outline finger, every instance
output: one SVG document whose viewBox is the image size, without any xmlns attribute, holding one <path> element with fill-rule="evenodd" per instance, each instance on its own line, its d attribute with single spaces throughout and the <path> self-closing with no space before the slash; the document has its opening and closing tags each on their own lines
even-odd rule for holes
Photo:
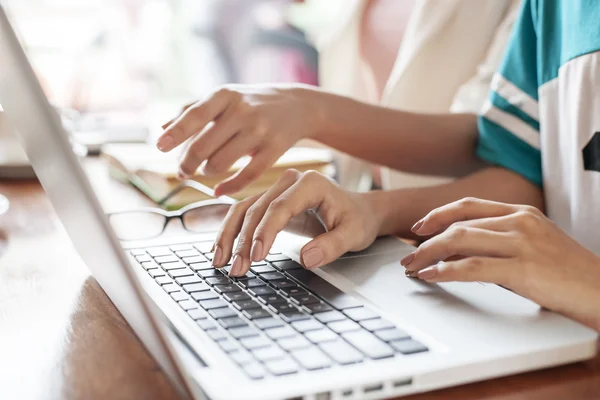
<svg viewBox="0 0 600 400">
<path fill-rule="evenodd" d="M 354 235 L 350 234 L 355 230 L 345 224 L 341 223 L 332 230 L 318 236 L 307 244 L 301 250 L 301 260 L 306 269 L 315 269 L 334 261 L 354 247 Z"/>
<path fill-rule="evenodd" d="M 241 227 L 237 245 L 235 251 L 230 275 L 235 276 L 242 276 L 246 274 L 251 264 L 251 251 L 255 254 L 262 253 L 262 244 L 254 242 L 253 237 L 256 228 L 259 224 L 270 205 L 275 200 L 299 179 L 300 173 L 295 170 L 289 170 L 284 173 L 282 177 L 249 208 L 246 213 Z M 257 257 L 256 261 L 260 260 Z"/>
<path fill-rule="evenodd" d="M 509 204 L 484 200 L 475 198 L 464 198 L 464 199 L 445 205 L 434 210 L 413 226 L 412 230 L 417 234 L 425 236 L 444 230 L 454 222 L 475 219 L 504 216 L 519 211 L 533 209 L 533 207 Z"/>
<path fill-rule="evenodd" d="M 425 242 L 414 252 L 402 260 L 401 263 L 407 270 L 414 271 L 418 271 L 454 256 L 470 256 L 505 257 L 514 256 L 517 252 L 516 250 L 519 244 L 515 238 L 507 233 L 490 231 L 485 229 L 461 227 L 459 226 L 447 230 L 441 234 Z"/>
<path fill-rule="evenodd" d="M 157 146 L 161 151 L 166 152 L 175 148 L 191 137 L 201 132 L 210 122 L 215 120 L 226 111 L 232 98 L 228 91 L 221 90 L 212 95 L 206 102 L 198 102 L 191 106 L 171 124 L 170 124 L 166 130 L 159 138 L 157 142 Z"/>
<path fill-rule="evenodd" d="M 247 186 L 257 179 L 270 167 L 275 163 L 281 154 L 280 152 L 276 151 L 269 147 L 262 148 L 254 155 L 249 163 L 229 178 L 218 184 L 215 188 L 215 196 L 220 196 L 235 193 Z"/>
<path fill-rule="evenodd" d="M 182 114 L 189 108 L 195 104 L 197 103 L 195 102 L 191 102 L 193 103 L 186 104 L 180 111 L 178 116 L 170 120 L 166 123 L 162 125 L 162 129 L 164 130 L 174 122 Z"/>
<path fill-rule="evenodd" d="M 213 266 L 217 268 L 223 268 L 231 258 L 232 251 L 234 242 L 241 229 L 246 212 L 260 197 L 260 195 L 256 195 L 245 199 L 232 205 L 223 221 L 215 239 L 213 263 Z"/>
<path fill-rule="evenodd" d="M 179 168 L 179 174 L 183 177 L 188 177 L 194 174 L 199 166 L 215 151 L 216 151 L 233 136 L 238 132 L 241 124 L 240 120 L 236 117 L 234 108 L 230 108 L 214 122 L 214 124 L 191 140 L 182 157 Z"/>
<path fill-rule="evenodd" d="M 518 278 L 516 269 L 510 266 L 511 261 L 506 259 L 486 257 L 469 257 L 456 261 L 442 262 L 422 270 L 418 273 L 417 277 L 430 283 L 457 281 L 460 282 L 487 282 L 509 287 L 514 279 Z"/>
<path fill-rule="evenodd" d="M 208 159 L 202 170 L 205 175 L 212 175 L 227 172 L 232 165 L 243 156 L 250 154 L 257 148 L 262 145 L 255 136 L 247 132 L 242 131 L 232 137 L 221 147 L 214 152 Z"/>
</svg>

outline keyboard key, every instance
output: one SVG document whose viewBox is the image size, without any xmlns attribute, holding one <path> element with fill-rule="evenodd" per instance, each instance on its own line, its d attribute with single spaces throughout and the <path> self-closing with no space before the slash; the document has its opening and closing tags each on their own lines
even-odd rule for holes
<svg viewBox="0 0 600 400">
<path fill-rule="evenodd" d="M 207 259 L 211 261 L 213 260 L 214 256 L 214 252 L 202 252 Z"/>
<path fill-rule="evenodd" d="M 251 265 L 252 267 L 259 266 L 267 265 L 267 262 L 265 261 L 252 261 Z"/>
<path fill-rule="evenodd" d="M 175 251 L 175 253 L 178 257 L 182 258 L 189 257 L 197 257 L 202 255 L 196 250 L 192 249 L 186 249 L 188 250 L 183 250 Z"/>
<path fill-rule="evenodd" d="M 213 299 L 209 300 L 204 300 L 199 302 L 200 306 L 205 309 L 208 310 L 219 308 L 228 307 L 228 303 L 221 299 Z"/>
<path fill-rule="evenodd" d="M 239 301 L 244 301 L 249 300 L 252 298 L 243 292 L 231 292 L 223 295 L 223 298 L 228 301 L 232 302 Z"/>
<path fill-rule="evenodd" d="M 352 331 L 359 330 L 361 329 L 359 325 L 352 321 L 348 320 L 343 320 L 345 321 L 340 321 L 329 323 L 328 326 L 331 330 L 337 333 L 351 332 Z"/>
<path fill-rule="evenodd" d="M 155 280 L 159 285 L 164 285 L 169 284 L 174 282 L 173 279 L 167 276 L 158 276 L 160 277 L 156 277 Z"/>
<path fill-rule="evenodd" d="M 265 330 L 265 332 L 271 339 L 276 340 L 295 337 L 299 334 L 295 331 L 289 326 L 281 326 L 283 327 L 278 327 L 270 329 Z M 261 321 L 263 320 L 259 320 L 257 321 Z"/>
<path fill-rule="evenodd" d="M 212 340 L 216 342 L 228 339 L 227 335 L 222 331 L 220 330 L 214 329 L 216 330 L 211 330 L 207 332 L 207 333 Z"/>
<path fill-rule="evenodd" d="M 282 274 L 278 272 L 267 272 L 269 273 L 264 273 L 260 275 L 262 279 L 264 279 L 270 282 L 273 281 L 281 280 L 285 280 L 286 279 L 285 275 Z"/>
<path fill-rule="evenodd" d="M 257 286 L 250 289 L 249 288 L 249 292 L 255 296 L 257 296 L 272 295 L 276 293 L 272 288 L 265 286 Z"/>
<path fill-rule="evenodd" d="M 306 293 L 307 294 L 293 295 L 290 299 L 294 304 L 299 305 L 305 305 L 309 304 L 318 303 L 320 302 L 320 300 L 314 296 L 310 294 Z"/>
<path fill-rule="evenodd" d="M 146 270 L 157 268 L 161 268 L 159 267 L 161 266 L 153 261 L 148 261 L 150 262 L 143 262 L 141 263 L 142 267 Z"/>
<path fill-rule="evenodd" d="M 303 268 L 300 264 L 296 262 L 291 260 L 286 260 L 288 261 L 275 261 L 270 263 L 276 268 L 282 271 L 288 271 L 298 269 L 303 269 Z"/>
<path fill-rule="evenodd" d="M 145 250 L 143 249 L 132 249 L 129 251 L 132 256 L 138 256 L 147 254 Z"/>
<path fill-rule="evenodd" d="M 302 269 L 288 270 L 287 273 L 309 289 L 312 292 L 323 299 L 335 308 L 341 310 L 349 308 L 359 307 L 361 304 L 351 296 L 345 293 L 324 279 L 310 271 Z"/>
<path fill-rule="evenodd" d="M 390 357 L 394 356 L 394 349 L 382 341 L 377 338 L 372 334 L 364 330 L 360 330 L 358 331 L 342 333 L 342 337 L 352 345 L 368 357 L 374 359 L 378 359 Z"/>
<path fill-rule="evenodd" d="M 189 267 L 195 271 L 212 270 L 214 270 L 214 268 L 210 263 L 206 262 L 202 263 L 193 263 L 189 264 Z"/>
<path fill-rule="evenodd" d="M 286 356 L 285 352 L 276 346 L 270 345 L 271 346 L 261 348 L 252 351 L 252 353 L 257 360 L 264 362 L 272 360 L 280 359 Z"/>
<path fill-rule="evenodd" d="M 184 290 L 189 293 L 204 291 L 206 291 L 210 290 L 210 288 L 207 284 L 200 281 L 199 283 L 184 284 L 183 287 Z M 182 278 L 177 278 L 177 283 L 181 282 L 179 280 L 184 278 L 188 278 L 189 277 L 184 277 Z"/>
<path fill-rule="evenodd" d="M 362 321 L 361 320 L 360 325 L 364 327 L 366 329 L 373 332 L 378 330 L 385 329 L 393 328 L 396 326 L 391 322 L 390 321 L 383 319 L 379 318 L 377 319 Z"/>
<path fill-rule="evenodd" d="M 291 352 L 292 357 L 303 367 L 308 370 L 315 370 L 329 367 L 331 364 L 330 360 L 322 351 L 315 347 L 312 348 L 297 350 Z"/>
<path fill-rule="evenodd" d="M 299 321 L 303 320 L 310 319 L 310 316 L 300 311 L 296 310 L 293 310 L 289 311 L 284 311 L 279 314 L 284 321 L 289 322 Z"/>
<path fill-rule="evenodd" d="M 162 287 L 164 291 L 170 294 L 176 292 L 181 291 L 181 289 L 178 285 L 174 283 L 170 283 L 170 284 L 163 285 Z"/>
<path fill-rule="evenodd" d="M 311 303 L 307 304 L 302 307 L 303 310 L 309 313 L 321 313 L 333 310 L 328 304 L 321 302 L 317 302 L 319 303 Z"/>
<path fill-rule="evenodd" d="M 182 261 L 186 264 L 205 263 L 209 264 L 208 263 L 208 260 L 202 256 L 195 256 L 191 257 L 186 257 L 182 258 Z"/>
<path fill-rule="evenodd" d="M 272 374 L 276 376 L 286 375 L 295 373 L 299 370 L 296 362 L 291 359 L 286 357 L 282 359 L 269 361 L 265 362 L 265 366 L 268 371 Z"/>
<path fill-rule="evenodd" d="M 319 313 L 314 315 L 314 317 L 318 320 L 323 323 L 327 323 L 346 320 L 346 318 L 343 314 L 337 311 L 328 311 L 330 312 Z"/>
<path fill-rule="evenodd" d="M 186 268 L 186 265 L 180 261 L 175 261 L 177 262 L 169 262 L 161 264 L 161 268 L 166 271 L 183 268 Z"/>
<path fill-rule="evenodd" d="M 241 290 L 238 286 L 232 283 L 233 284 L 221 285 L 216 285 L 215 288 L 216 291 L 221 294 L 235 292 L 240 292 Z"/>
<path fill-rule="evenodd" d="M 156 278 L 156 277 L 165 276 L 165 272 L 162 269 L 158 268 L 154 268 L 156 269 L 151 269 L 147 271 L 151 277 Z"/>
<path fill-rule="evenodd" d="M 239 281 L 246 280 L 248 280 L 256 277 L 256 275 L 250 271 L 246 273 L 246 275 L 235 278 L 236 279 Z M 227 268 L 229 268 L 228 266 Z"/>
<path fill-rule="evenodd" d="M 203 319 L 207 318 L 207 315 L 205 311 L 199 308 L 194 308 L 196 309 L 188 310 L 187 312 L 190 317 L 195 320 Z"/>
<path fill-rule="evenodd" d="M 293 282 L 289 280 L 276 280 L 268 282 L 273 286 L 278 289 L 293 288 L 297 287 L 297 285 Z"/>
<path fill-rule="evenodd" d="M 306 332 L 304 335 L 307 339 L 316 344 L 334 340 L 338 339 L 338 335 L 337 335 L 332 331 L 328 329 L 324 328 L 322 329 Z"/>
<path fill-rule="evenodd" d="M 253 309 L 248 309 L 243 311 L 243 315 L 247 318 L 251 320 L 256 320 L 264 318 L 268 318 L 272 316 L 269 312 L 264 309 L 260 308 L 255 308 Z"/>
<path fill-rule="evenodd" d="M 273 310 L 273 311 L 278 313 L 281 312 L 298 311 L 298 309 L 292 305 L 286 302 L 285 303 L 281 302 L 277 302 L 269 305 L 269 309 Z"/>
<path fill-rule="evenodd" d="M 317 330 L 321 329 L 323 326 L 322 324 L 313 319 L 309 319 L 307 320 L 303 320 L 292 322 L 291 324 L 293 328 L 302 333 L 310 331 Z"/>
<path fill-rule="evenodd" d="M 167 255 L 165 256 L 154 257 L 156 258 L 153 260 L 159 264 L 163 264 L 180 262 L 178 257 L 174 255 Z"/>
<path fill-rule="evenodd" d="M 249 288 L 253 288 L 266 285 L 265 284 L 265 282 L 257 278 L 251 278 L 253 279 L 244 280 L 239 282 L 241 285 L 249 289 Z"/>
<path fill-rule="evenodd" d="M 209 269 L 203 270 L 198 272 L 198 275 L 202 276 L 204 278 L 219 277 L 223 277 L 223 273 L 213 267 L 212 267 Z"/>
<path fill-rule="evenodd" d="M 240 326 L 238 327 L 234 327 L 230 329 L 229 328 L 229 332 L 234 338 L 239 339 L 246 337 L 258 336 L 260 331 L 253 327 L 247 326 Z"/>
<path fill-rule="evenodd" d="M 342 312 L 353 320 L 357 322 L 365 320 L 374 319 L 379 318 L 379 315 L 369 309 L 365 307 L 354 308 L 345 310 Z"/>
<path fill-rule="evenodd" d="M 170 249 L 166 247 L 152 247 L 154 248 L 150 248 L 146 249 L 147 253 L 151 255 L 153 257 L 157 257 L 171 255 L 172 253 Z"/>
<path fill-rule="evenodd" d="M 282 254 L 272 254 L 274 255 L 269 254 L 266 258 L 267 261 L 271 262 L 286 261 L 291 260 L 290 258 Z"/>
<path fill-rule="evenodd" d="M 229 329 L 241 327 L 247 327 L 248 323 L 241 318 L 236 316 L 234 317 L 224 318 L 219 320 L 219 322 L 224 328 Z"/>
<path fill-rule="evenodd" d="M 391 329 L 379 330 L 374 333 L 377 337 L 384 341 L 390 342 L 388 341 L 398 340 L 409 339 L 410 335 L 405 332 L 401 330 L 396 328 Z"/>
<path fill-rule="evenodd" d="M 326 354 L 336 362 L 343 365 L 351 364 L 359 362 L 364 358 L 362 354 L 347 343 L 342 340 L 338 340 L 323 343 L 318 346 L 326 353 Z"/>
<path fill-rule="evenodd" d="M 186 276 L 194 275 L 194 273 L 191 269 L 187 268 L 178 268 L 180 269 L 169 270 L 168 273 L 171 277 L 175 278 L 179 277 Z"/>
<path fill-rule="evenodd" d="M 216 276 L 208 278 L 206 278 L 206 282 L 212 285 L 225 285 L 230 284 L 232 283 L 231 279 L 223 275 L 219 276 Z"/>
<path fill-rule="evenodd" d="M 174 252 L 182 251 L 185 250 L 192 250 L 194 249 L 192 245 L 190 244 L 176 244 L 178 245 L 173 245 L 169 246 L 170 250 Z"/>
<path fill-rule="evenodd" d="M 271 342 L 266 338 L 263 336 L 252 336 L 254 337 L 249 337 L 240 339 L 240 342 L 246 349 L 251 350 L 271 346 Z"/>
<path fill-rule="evenodd" d="M 201 283 L 201 284 L 206 285 L 207 284 L 202 283 L 202 279 L 196 275 L 190 275 L 192 276 L 187 276 L 179 277 L 175 278 L 175 281 L 180 285 L 184 286 L 188 286 L 191 284 L 197 284 Z"/>
<path fill-rule="evenodd" d="M 218 296 L 215 292 L 211 291 L 204 291 L 200 292 L 195 292 L 191 293 L 192 298 L 196 301 L 199 302 L 206 300 L 216 299 L 219 297 Z"/>
<path fill-rule="evenodd" d="M 228 308 L 223 308 L 213 309 L 209 311 L 209 313 L 213 318 L 218 319 L 222 319 L 237 316 L 237 312 L 230 307 L 226 307 Z"/>
<path fill-rule="evenodd" d="M 244 350 L 239 350 L 229 354 L 229 356 L 236 364 L 240 365 L 244 365 L 254 361 L 252 355 L 248 352 Z"/>
<path fill-rule="evenodd" d="M 265 368 L 259 363 L 258 362 L 254 362 L 254 363 L 247 364 L 243 366 L 243 369 L 250 379 L 256 380 L 264 378 L 266 374 Z"/>
<path fill-rule="evenodd" d="M 308 292 L 307 292 L 302 288 L 296 285 L 296 286 L 287 287 L 281 288 L 281 291 L 285 293 L 286 295 L 291 297 L 294 296 L 300 296 L 304 295 L 308 296 Z"/>
<path fill-rule="evenodd" d="M 400 352 L 406 355 L 415 354 L 429 351 L 428 347 L 417 341 L 413 339 L 409 339 L 407 340 L 393 341 L 389 343 L 395 350 Z"/>
<path fill-rule="evenodd" d="M 251 271 L 256 274 L 260 274 L 277 271 L 272 266 L 265 264 L 264 265 L 256 266 L 251 266 Z"/>
<path fill-rule="evenodd" d="M 217 343 L 221 348 L 221 349 L 227 353 L 232 353 L 230 352 L 238 351 L 238 348 L 234 342 L 230 340 L 222 340 L 217 342 Z"/>
<path fill-rule="evenodd" d="M 145 254 L 144 255 L 140 255 L 135 257 L 135 258 L 138 263 L 142 263 L 151 262 L 152 260 L 152 259 L 149 255 Z"/>
<path fill-rule="evenodd" d="M 284 323 L 280 320 L 276 318 L 272 317 L 268 317 L 270 318 L 264 318 L 256 319 L 253 321 L 254 323 L 259 329 L 264 330 L 280 327 L 284 326 Z M 245 311 L 244 315 L 248 318 Z"/>
<path fill-rule="evenodd" d="M 189 299 L 189 296 L 185 293 L 181 291 L 176 292 L 170 293 L 170 296 L 176 301 L 181 301 Z"/>
<path fill-rule="evenodd" d="M 264 304 L 268 305 L 273 304 L 278 304 L 287 303 L 286 299 L 283 297 L 273 292 L 273 294 L 269 295 L 262 295 L 258 297 L 258 300 Z"/>
<path fill-rule="evenodd" d="M 217 327 L 216 323 L 212 320 L 208 319 L 200 319 L 202 320 L 197 320 L 196 322 L 199 327 L 205 331 L 210 331 L 208 330 L 216 329 Z"/>
<path fill-rule="evenodd" d="M 255 301 L 255 300 L 251 299 L 250 300 L 238 301 L 233 302 L 234 307 L 238 309 L 239 310 L 244 310 L 257 309 L 255 308 L 261 309 L 259 304 Z"/>
<path fill-rule="evenodd" d="M 284 338 L 277 341 L 278 345 L 285 350 L 289 351 L 302 348 L 310 347 L 311 343 L 307 339 L 300 335 L 296 335 L 296 336 L 288 338 Z"/>
<path fill-rule="evenodd" d="M 202 242 L 194 243 L 193 246 L 195 248 L 199 251 L 203 253 L 207 253 L 211 251 L 214 245 L 214 242 L 210 241 L 204 241 L 206 242 Z"/>
<path fill-rule="evenodd" d="M 184 310 L 187 311 L 198 308 L 198 306 L 196 302 L 190 299 L 186 300 L 185 300 L 178 302 L 179 306 Z"/>
</svg>

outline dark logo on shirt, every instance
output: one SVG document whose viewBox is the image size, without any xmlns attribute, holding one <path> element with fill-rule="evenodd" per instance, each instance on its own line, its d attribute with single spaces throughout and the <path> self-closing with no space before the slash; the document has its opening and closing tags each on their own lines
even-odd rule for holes
<svg viewBox="0 0 600 400">
<path fill-rule="evenodd" d="M 600 172 L 600 132 L 596 132 L 593 136 L 589 143 L 585 146 L 582 153 L 583 153 L 584 169 L 590 171 L 595 171 Z"/>
</svg>

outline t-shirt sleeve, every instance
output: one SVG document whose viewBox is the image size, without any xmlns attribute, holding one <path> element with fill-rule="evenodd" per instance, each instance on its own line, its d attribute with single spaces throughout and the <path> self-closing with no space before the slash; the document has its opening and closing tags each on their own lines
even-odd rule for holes
<svg viewBox="0 0 600 400">
<path fill-rule="evenodd" d="M 493 77 L 489 96 L 478 118 L 479 137 L 476 152 L 478 157 L 491 164 L 503 167 L 518 173 L 537 185 L 542 186 L 542 175 L 540 141 L 536 47 L 537 38 L 530 0 L 524 0 L 516 23 L 503 61 L 498 72 Z"/>
</svg>

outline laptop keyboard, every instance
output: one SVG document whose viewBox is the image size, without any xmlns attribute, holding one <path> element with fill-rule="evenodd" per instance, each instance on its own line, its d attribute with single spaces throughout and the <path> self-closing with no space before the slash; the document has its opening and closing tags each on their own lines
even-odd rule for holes
<svg viewBox="0 0 600 400">
<path fill-rule="evenodd" d="M 264 262 L 253 263 L 247 275 L 239 278 L 228 277 L 229 265 L 222 269 L 214 269 L 211 265 L 213 255 L 210 251 L 211 242 L 130 250 L 131 254 L 155 281 L 221 348 L 252 379 L 261 379 L 269 375 L 276 376 L 295 374 L 303 370 L 317 370 L 337 365 L 355 364 L 368 360 L 376 360 L 427 352 L 427 347 L 354 298 L 280 253 L 272 251 Z"/>
</svg>

